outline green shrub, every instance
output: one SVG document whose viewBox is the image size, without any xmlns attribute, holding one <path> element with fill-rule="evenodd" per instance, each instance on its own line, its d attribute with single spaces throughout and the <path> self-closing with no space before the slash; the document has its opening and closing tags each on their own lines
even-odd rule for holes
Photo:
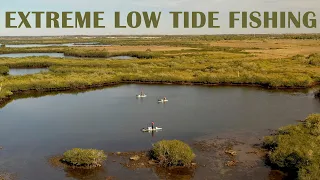
<svg viewBox="0 0 320 180">
<path fill-rule="evenodd" d="M 304 168 L 299 171 L 298 178 L 296 179 L 303 180 L 318 180 L 320 176 L 320 172 L 319 169 L 320 169 L 319 165 L 310 165 L 312 166 L 308 166 Z"/>
<path fill-rule="evenodd" d="M 86 149 L 74 148 L 74 149 L 66 151 L 63 155 L 62 163 L 63 162 L 73 166 L 84 167 L 97 167 L 101 166 L 101 164 L 107 157 L 103 151 L 102 150 L 90 149 Z"/>
<path fill-rule="evenodd" d="M 264 142 L 264 147 L 269 150 L 268 158 L 271 164 L 290 173 L 295 174 L 299 180 L 300 179 L 305 180 L 314 179 L 314 177 L 319 177 L 320 171 L 320 141 L 319 137 L 320 133 L 320 114 L 311 114 L 302 124 L 288 126 L 280 129 L 278 133 L 272 136 L 265 137 Z"/>
<path fill-rule="evenodd" d="M 158 160 L 160 164 L 166 167 L 173 166 L 186 166 L 190 165 L 192 161 L 195 157 L 195 155 L 190 147 L 185 143 L 181 141 L 177 140 L 162 140 L 153 145 L 153 148 L 151 152 L 152 158 Z"/>
<path fill-rule="evenodd" d="M 308 55 L 308 63 L 311 65 L 319 66 L 320 64 L 320 54 L 316 53 L 313 54 L 312 53 L 309 57 Z"/>
<path fill-rule="evenodd" d="M 0 66 L 0 75 L 7 75 L 9 72 L 9 68 L 6 66 Z"/>
<path fill-rule="evenodd" d="M 294 56 L 293 55 L 292 60 L 304 60 L 305 58 L 305 56 L 300 54 L 298 54 Z"/>
</svg>

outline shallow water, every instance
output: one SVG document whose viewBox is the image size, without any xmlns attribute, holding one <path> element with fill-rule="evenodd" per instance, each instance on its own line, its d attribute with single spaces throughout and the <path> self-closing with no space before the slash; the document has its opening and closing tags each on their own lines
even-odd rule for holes
<svg viewBox="0 0 320 180">
<path fill-rule="evenodd" d="M 0 54 L 0 59 L 1 57 L 12 58 L 18 58 L 27 57 L 31 57 L 36 56 L 34 57 L 46 56 L 50 57 L 63 58 L 65 57 L 64 53 L 13 53 L 11 54 Z"/>
<path fill-rule="evenodd" d="M 68 47 L 79 46 L 112 46 L 110 45 L 104 45 L 96 43 L 66 43 L 64 44 L 24 44 L 10 45 L 6 45 L 7 48 L 21 48 L 38 47 L 51 47 L 64 46 Z"/>
<path fill-rule="evenodd" d="M 44 56 L 48 57 L 61 58 L 78 58 L 74 56 L 67 56 L 63 54 L 65 53 L 12 53 L 10 54 L 0 54 L 0 58 L 15 58 L 32 57 L 39 57 Z M 113 56 L 115 57 L 105 58 L 108 59 L 121 60 L 136 59 L 135 57 L 127 56 Z M 81 58 L 83 58 L 82 56 Z"/>
<path fill-rule="evenodd" d="M 9 71 L 9 75 L 15 75 L 13 76 L 20 75 L 34 74 L 42 72 L 46 72 L 49 71 L 48 68 L 36 68 L 20 69 L 15 69 L 11 68 Z"/>
<path fill-rule="evenodd" d="M 296 123 L 296 120 L 303 119 L 310 113 L 320 112 L 320 101 L 316 100 L 311 94 L 276 92 L 243 87 L 219 87 L 143 85 L 123 85 L 77 94 L 62 94 L 37 98 L 17 99 L 0 109 L 0 145 L 4 147 L 0 152 L 0 170 L 12 173 L 17 173 L 19 179 L 31 179 L 36 180 L 49 179 L 68 179 L 67 172 L 52 168 L 47 162 L 48 157 L 61 154 L 66 150 L 74 147 L 102 149 L 109 152 L 143 150 L 150 148 L 154 142 L 164 139 L 180 139 L 188 142 L 204 136 L 216 136 L 230 132 L 246 132 L 260 136 L 259 132 L 264 132 L 268 129 L 276 129 L 285 125 Z M 94 177 L 118 176 L 125 179 L 132 177 L 157 179 L 156 173 L 149 170 L 134 172 L 117 168 L 117 165 L 109 165 L 106 169 L 98 174 L 93 174 Z M 140 129 L 149 125 L 152 121 L 164 130 L 153 134 L 140 132 Z M 135 95 L 142 90 L 149 96 L 144 99 L 136 99 Z M 164 96 L 168 98 L 169 102 L 159 105 L 156 100 Z M 267 179 L 270 173 L 264 171 L 256 175 L 262 179 Z M 75 179 L 86 179 L 83 174 Z"/>
</svg>

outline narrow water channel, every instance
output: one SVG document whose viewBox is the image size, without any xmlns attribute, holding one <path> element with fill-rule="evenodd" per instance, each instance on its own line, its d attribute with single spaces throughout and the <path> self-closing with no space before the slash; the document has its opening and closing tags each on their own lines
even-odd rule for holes
<svg viewBox="0 0 320 180">
<path fill-rule="evenodd" d="M 71 56 L 67 56 L 63 53 L 12 53 L 8 54 L 0 54 L 0 58 L 15 58 L 32 57 L 45 57 L 62 58 L 77 58 L 79 57 Z M 137 59 L 137 58 L 129 56 L 113 56 L 115 57 L 105 58 L 107 59 L 122 60 Z M 85 57 L 80 57 L 83 58 L 87 58 Z M 91 58 L 90 56 L 89 58 Z"/>
</svg>

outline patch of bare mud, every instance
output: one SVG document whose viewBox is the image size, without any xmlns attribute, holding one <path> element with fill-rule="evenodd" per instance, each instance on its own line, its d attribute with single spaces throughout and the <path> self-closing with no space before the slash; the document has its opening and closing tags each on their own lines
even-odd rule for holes
<svg viewBox="0 0 320 180">
<path fill-rule="evenodd" d="M 124 152 L 112 153 L 108 156 L 112 156 L 118 159 L 113 161 L 119 161 L 122 166 L 131 170 L 135 170 L 148 169 L 155 173 L 159 179 L 166 179 L 171 180 L 182 179 L 184 180 L 193 179 L 194 174 L 196 169 L 196 165 L 197 164 L 193 163 L 192 167 L 177 167 L 165 168 L 159 165 L 156 161 L 149 158 L 150 157 L 147 151 L 144 151 L 140 152 Z"/>
<path fill-rule="evenodd" d="M 16 175 L 4 172 L 0 172 L 0 180 L 14 180 L 18 177 Z"/>
<path fill-rule="evenodd" d="M 255 133 L 247 132 L 232 132 L 218 135 L 220 137 L 207 136 L 199 138 L 188 144 L 193 148 L 196 157 L 195 162 L 192 167 L 164 168 L 158 165 L 156 161 L 150 159 L 147 151 L 135 152 L 120 152 L 108 153 L 108 158 L 105 162 L 102 167 L 89 170 L 87 169 L 77 169 L 66 166 L 60 162 L 61 156 L 57 156 L 49 158 L 49 164 L 53 167 L 64 171 L 66 177 L 70 177 L 76 179 L 86 180 L 94 179 L 98 180 L 125 179 L 149 179 L 188 180 L 194 179 L 198 180 L 237 180 L 241 179 L 246 180 L 281 180 L 285 178 L 285 174 L 279 171 L 276 171 L 265 165 L 265 156 L 267 152 L 262 149 L 261 146 L 263 136 L 273 133 L 271 129 L 264 132 Z"/>
<path fill-rule="evenodd" d="M 50 166 L 59 170 L 63 170 L 66 177 L 70 177 L 75 179 L 88 180 L 94 179 L 96 180 L 105 179 L 109 180 L 120 179 L 152 179 L 185 180 L 189 180 L 193 179 L 195 172 L 197 166 L 194 163 L 192 167 L 181 167 L 165 168 L 161 166 L 155 161 L 150 159 L 147 151 L 143 151 L 139 152 L 122 152 L 108 153 L 108 158 L 102 166 L 97 168 L 91 169 L 84 169 L 74 168 L 62 163 L 61 162 L 62 156 L 53 156 L 47 159 Z"/>
<path fill-rule="evenodd" d="M 240 132 L 242 133 L 229 133 L 223 134 L 218 137 L 212 137 L 208 136 L 197 139 L 192 145 L 197 155 L 196 161 L 200 165 L 196 172 L 194 179 L 217 179 L 236 180 L 240 179 L 251 180 L 281 180 L 285 178 L 284 174 L 278 171 L 274 171 L 265 165 L 265 156 L 267 152 L 261 148 L 262 138 L 261 134 L 246 133 Z"/>
</svg>

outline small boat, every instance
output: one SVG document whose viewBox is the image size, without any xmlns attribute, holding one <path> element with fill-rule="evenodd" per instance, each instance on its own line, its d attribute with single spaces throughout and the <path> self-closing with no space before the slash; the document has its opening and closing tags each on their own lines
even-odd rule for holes
<svg viewBox="0 0 320 180">
<path fill-rule="evenodd" d="M 161 103 L 168 102 L 168 99 L 159 99 L 158 102 Z"/>
<path fill-rule="evenodd" d="M 147 127 L 149 128 L 142 128 L 141 131 L 144 132 L 149 132 L 162 130 L 162 128 L 158 127 L 156 127 L 152 129 L 152 127 Z"/>
<path fill-rule="evenodd" d="M 148 96 L 145 94 L 142 95 L 140 94 L 135 96 L 138 98 L 144 98 Z"/>
</svg>

